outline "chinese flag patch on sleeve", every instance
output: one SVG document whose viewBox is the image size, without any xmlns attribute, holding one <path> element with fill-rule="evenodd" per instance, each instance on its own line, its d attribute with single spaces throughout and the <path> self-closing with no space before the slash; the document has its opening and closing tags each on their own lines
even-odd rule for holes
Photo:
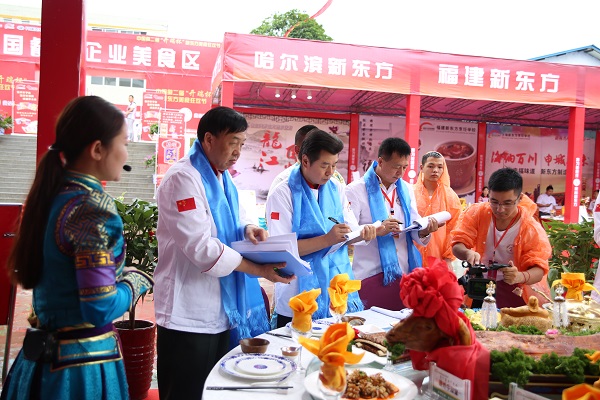
<svg viewBox="0 0 600 400">
<path fill-rule="evenodd" d="M 271 212 L 271 220 L 279 220 L 279 212 Z"/>
<path fill-rule="evenodd" d="M 176 201 L 177 208 L 179 212 L 182 212 L 196 209 L 195 199 L 192 197 L 193 198 L 189 198 Z"/>
<path fill-rule="evenodd" d="M 594 212 L 600 212 L 600 203 L 598 204 L 596 204 L 594 210 Z"/>
</svg>

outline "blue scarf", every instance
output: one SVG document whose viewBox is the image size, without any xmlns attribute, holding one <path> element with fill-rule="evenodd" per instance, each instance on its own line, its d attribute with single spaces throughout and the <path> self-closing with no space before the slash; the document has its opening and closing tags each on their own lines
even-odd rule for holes
<svg viewBox="0 0 600 400">
<path fill-rule="evenodd" d="M 381 264 L 384 275 L 384 285 L 388 285 L 402 276 L 402 270 L 399 265 L 394 239 L 390 234 L 383 236 L 378 236 L 377 240 Z M 380 181 L 375 171 L 378 162 L 373 161 L 372 165 L 364 175 L 364 179 L 371 213 L 373 221 L 383 221 L 389 217 L 389 213 L 385 206 L 381 190 Z M 401 179 L 397 179 L 396 184 L 397 197 L 400 201 L 406 225 L 411 223 L 410 202 L 409 189 L 406 183 Z M 413 242 L 410 233 L 404 234 L 407 245 L 409 271 L 413 271 L 416 268 L 421 267 L 422 263 L 421 256 Z"/>
<path fill-rule="evenodd" d="M 233 328 L 230 337 L 231 346 L 237 346 L 240 338 L 252 337 L 268 331 L 270 328 L 260 287 L 257 279 L 244 273 L 234 271 L 230 275 L 220 278 L 222 303 L 230 324 Z M 203 150 L 201 143 L 196 139 L 189 153 L 190 160 L 195 169 L 200 173 L 213 219 L 217 229 L 217 237 L 223 244 L 230 246 L 232 242 L 244 239 L 244 227 L 239 225 L 239 207 L 237 190 L 228 171 L 223 171 L 223 188 L 221 185 Z"/>
<path fill-rule="evenodd" d="M 292 232 L 296 232 L 298 239 L 310 238 L 326 234 L 335 225 L 327 217 L 332 217 L 339 221 L 344 221 L 343 210 L 336 184 L 330 180 L 325 185 L 321 185 L 318 190 L 318 204 L 310 188 L 300 172 L 300 166 L 296 165 L 292 170 L 288 182 L 291 192 L 293 212 L 292 223 Z M 301 257 L 305 261 L 310 262 L 313 274 L 298 278 L 299 292 L 321 287 L 321 295 L 317 298 L 318 308 L 312 318 L 316 319 L 328 317 L 329 301 L 328 287 L 331 279 L 338 274 L 347 272 L 352 280 L 354 277 L 348 255 L 346 245 L 326 257 L 329 247 L 328 247 Z M 348 312 L 353 312 L 365 309 L 356 291 L 348 295 Z"/>
</svg>

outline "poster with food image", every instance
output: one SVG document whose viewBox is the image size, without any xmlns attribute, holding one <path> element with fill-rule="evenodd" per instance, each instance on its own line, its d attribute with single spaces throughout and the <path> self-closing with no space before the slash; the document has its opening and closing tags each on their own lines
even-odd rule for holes
<svg viewBox="0 0 600 400">
<path fill-rule="evenodd" d="M 420 134 L 417 165 L 421 163 L 421 156 L 429 151 L 439 151 L 445 158 L 450 176 L 451 186 L 460 197 L 464 197 L 467 202 L 474 202 L 476 149 L 477 139 L 477 124 L 470 122 L 427 119 L 420 119 Z M 373 161 L 377 158 L 379 146 L 384 139 L 391 137 L 405 138 L 405 117 L 362 115 L 359 120 L 359 170 L 361 177 Z"/>
<path fill-rule="evenodd" d="M 535 196 L 545 192 L 547 186 L 552 185 L 554 189 L 554 196 L 559 204 L 563 204 L 566 181 L 568 137 L 568 129 L 530 127 L 522 126 L 496 125 L 488 125 L 487 129 L 486 150 L 486 165 L 485 178 L 486 182 L 494 171 L 502 167 L 513 167 L 523 175 L 523 192 L 531 193 Z M 590 196 L 593 189 L 593 166 L 596 131 L 584 131 L 583 153 L 579 192 L 580 197 Z"/>
<path fill-rule="evenodd" d="M 14 108 L 13 133 L 37 134 L 38 116 L 38 106 L 39 82 L 31 81 L 23 81 L 17 82 L 13 85 Z"/>
<path fill-rule="evenodd" d="M 295 135 L 297 130 L 303 126 L 310 124 L 341 139 L 344 144 L 344 148 L 340 154 L 336 169 L 347 181 L 348 169 L 348 150 L 350 125 L 348 120 L 323 119 L 296 117 L 249 114 L 244 114 L 248 122 L 247 138 L 240 157 L 235 165 L 229 170 L 238 190 L 254 190 L 256 194 L 256 200 L 259 205 L 265 203 L 268 190 L 274 178 L 286 168 L 294 164 L 297 157 L 294 146 Z"/>
</svg>

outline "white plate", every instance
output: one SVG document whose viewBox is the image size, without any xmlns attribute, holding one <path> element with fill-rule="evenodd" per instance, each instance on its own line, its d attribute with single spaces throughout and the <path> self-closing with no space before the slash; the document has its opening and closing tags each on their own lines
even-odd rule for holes
<svg viewBox="0 0 600 400">
<path fill-rule="evenodd" d="M 243 373 L 253 375 L 269 376 L 278 374 L 285 370 L 286 366 L 281 360 L 273 358 L 257 357 L 249 357 L 247 358 L 239 358 L 235 363 L 236 370 Z"/>
<path fill-rule="evenodd" d="M 358 368 L 369 375 L 381 373 L 384 379 L 398 387 L 399 391 L 392 397 L 389 399 L 400 400 L 410 400 L 416 397 L 418 393 L 418 389 L 414 383 L 405 377 L 383 370 L 371 368 Z M 319 370 L 307 375 L 304 381 L 304 386 L 309 394 L 318 399 L 324 399 L 318 388 L 318 378 Z M 352 372 L 349 368 L 347 372 Z"/>
<path fill-rule="evenodd" d="M 231 356 L 220 362 L 220 369 L 227 374 L 240 378 L 256 380 L 271 380 L 275 378 L 283 378 L 296 370 L 297 366 L 293 361 L 281 356 L 270 354 L 251 354 L 240 353 Z M 237 362 L 244 360 L 251 360 L 254 362 L 270 362 L 273 360 L 277 360 L 285 365 L 284 369 L 278 372 L 272 374 L 264 375 L 251 374 L 240 370 L 236 368 Z"/>
<path fill-rule="evenodd" d="M 346 364 L 346 366 L 351 367 L 354 365 L 360 365 L 369 364 L 373 362 L 376 362 L 382 365 L 386 365 L 387 358 L 378 356 L 373 353 L 357 347 L 352 345 L 352 352 L 355 354 L 360 354 L 364 353 L 363 358 L 356 364 Z"/>
<path fill-rule="evenodd" d="M 312 337 L 318 337 L 322 336 L 329 326 L 324 324 L 320 324 L 313 322 L 311 331 Z M 290 322 L 286 324 L 286 326 L 291 333 L 291 322 Z"/>
</svg>

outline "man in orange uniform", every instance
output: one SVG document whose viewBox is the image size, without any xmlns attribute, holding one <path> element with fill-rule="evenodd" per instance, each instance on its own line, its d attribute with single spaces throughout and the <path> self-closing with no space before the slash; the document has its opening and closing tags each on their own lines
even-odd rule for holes
<svg viewBox="0 0 600 400">
<path fill-rule="evenodd" d="M 532 294 L 539 298 L 540 305 L 548 301 L 531 288 L 537 288 L 547 295 L 550 294 L 547 278 L 549 268 L 548 261 L 551 255 L 551 247 L 546 233 L 541 225 L 533 218 L 538 209 L 535 203 L 522 194 L 522 177 L 515 169 L 503 168 L 492 173 L 489 180 L 489 202 L 473 204 L 463 212 L 456 228 L 451 235 L 454 256 L 471 264 L 482 262 L 487 265 L 489 261 L 510 265 L 498 270 L 496 278 L 496 299 L 498 308 L 507 307 L 515 307 L 525 305 Z"/>
<path fill-rule="evenodd" d="M 419 215 L 426 216 L 439 212 L 448 211 L 452 218 L 436 231 L 432 233 L 430 241 L 427 246 L 416 245 L 422 257 L 424 267 L 429 266 L 428 257 L 433 257 L 444 260 L 449 264 L 456 258 L 453 254 L 450 239 L 450 232 L 455 228 L 462 210 L 459 198 L 450 186 L 450 180 L 444 157 L 439 152 L 431 151 L 423 155 L 420 174 L 414 186 L 414 191 Z"/>
</svg>

